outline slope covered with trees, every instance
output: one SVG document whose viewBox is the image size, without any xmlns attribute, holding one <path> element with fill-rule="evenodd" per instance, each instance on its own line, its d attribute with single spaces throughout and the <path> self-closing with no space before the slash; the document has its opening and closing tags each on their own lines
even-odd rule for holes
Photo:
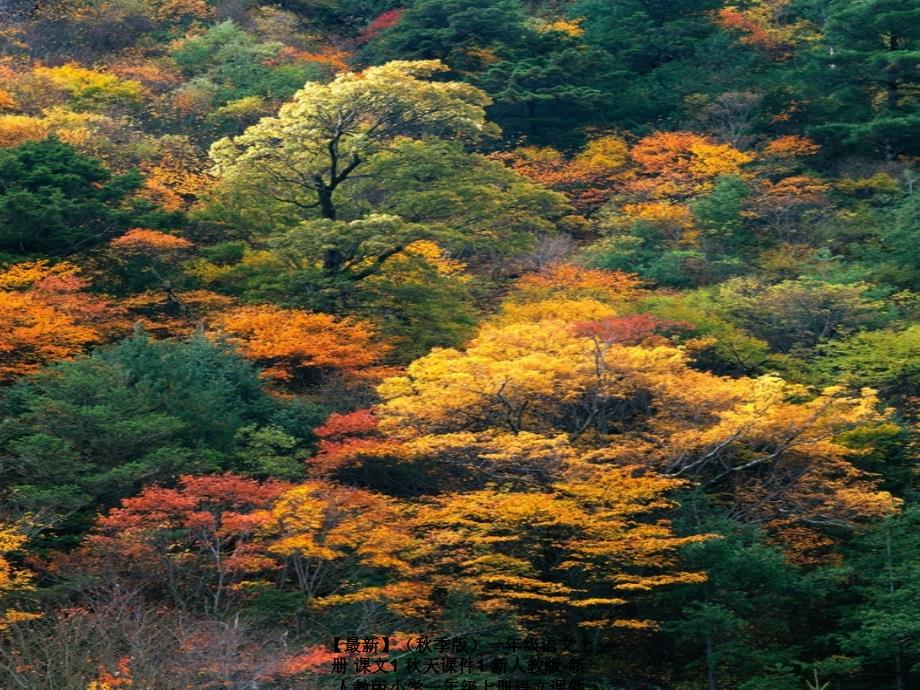
<svg viewBox="0 0 920 690">
<path fill-rule="evenodd" d="M 915 0 L 277 0 L 0 0 L 0 687 L 36 690 L 338 689 L 343 678 L 329 673 L 331 637 L 578 638 L 589 653 L 584 685 L 599 690 L 905 690 L 920 685 L 920 580 L 917 487 L 920 400 L 920 10 Z M 446 671 L 423 679 L 431 688 L 457 681 Z"/>
</svg>

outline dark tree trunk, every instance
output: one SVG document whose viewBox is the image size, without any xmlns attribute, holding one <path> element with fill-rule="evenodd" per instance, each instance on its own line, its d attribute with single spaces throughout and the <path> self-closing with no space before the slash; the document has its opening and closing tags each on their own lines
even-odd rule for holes
<svg viewBox="0 0 920 690">
<path fill-rule="evenodd" d="M 708 690 L 719 690 L 719 686 L 716 671 L 716 662 L 714 644 L 711 634 L 707 633 L 706 638 L 706 653 L 707 675 Z"/>
<path fill-rule="evenodd" d="M 320 179 L 318 179 L 316 191 L 318 196 L 320 211 L 323 218 L 334 220 L 336 219 L 336 209 L 332 199 L 333 190 L 329 187 Z"/>
</svg>

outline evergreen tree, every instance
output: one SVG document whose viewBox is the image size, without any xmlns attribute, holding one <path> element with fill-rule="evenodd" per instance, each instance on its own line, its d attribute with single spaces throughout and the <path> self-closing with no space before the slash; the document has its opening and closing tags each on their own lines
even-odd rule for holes
<svg viewBox="0 0 920 690">
<path fill-rule="evenodd" d="M 920 8 L 914 0 L 861 0 L 849 2 L 836 1 L 830 4 L 825 35 L 818 58 L 821 71 L 819 85 L 808 84 L 810 92 L 829 90 L 824 107 L 828 109 L 829 120 L 813 127 L 814 133 L 828 143 L 841 143 L 851 148 L 877 150 L 890 157 L 903 153 L 914 154 L 920 152 L 920 139 L 917 135 L 920 118 Z"/>
<path fill-rule="evenodd" d="M 109 240 L 132 226 L 161 226 L 179 221 L 178 215 L 164 213 L 151 204 L 132 199 L 131 195 L 141 186 L 142 178 L 136 170 L 116 177 L 97 160 L 79 153 L 72 147 L 54 138 L 28 143 L 0 151 L 0 250 L 18 254 L 38 252 L 59 256 L 85 250 Z"/>
</svg>

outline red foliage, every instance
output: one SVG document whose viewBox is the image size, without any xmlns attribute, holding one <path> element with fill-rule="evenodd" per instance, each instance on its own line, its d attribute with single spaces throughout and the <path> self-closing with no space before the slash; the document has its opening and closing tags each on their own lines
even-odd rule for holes
<svg viewBox="0 0 920 690">
<path fill-rule="evenodd" d="M 354 434 L 367 434 L 377 430 L 377 420 L 368 408 L 345 414 L 333 413 L 324 424 L 315 429 L 314 433 L 326 442 L 333 439 L 337 439 Z"/>
<path fill-rule="evenodd" d="M 580 336 L 596 338 L 608 344 L 616 343 L 622 345 L 653 344 L 655 339 L 659 339 L 663 332 L 686 331 L 693 328 L 692 324 L 678 321 L 665 320 L 644 314 L 635 314 L 625 316 L 608 318 L 597 321 L 576 323 L 576 334 Z"/>
<path fill-rule="evenodd" d="M 325 423 L 313 432 L 320 438 L 318 454 L 310 462 L 311 475 L 322 476 L 349 464 L 360 464 L 364 458 L 372 456 L 398 456 L 400 452 L 399 444 L 385 438 L 378 428 L 378 421 L 369 408 L 345 414 L 333 413 Z"/>
<path fill-rule="evenodd" d="M 176 489 L 150 485 L 135 497 L 123 500 L 120 508 L 114 509 L 97 521 L 96 532 L 86 540 L 86 547 L 80 555 L 83 564 L 93 567 L 99 572 L 110 574 L 122 564 L 128 577 L 145 581 L 154 589 L 166 582 L 177 604 L 184 606 L 194 601 L 200 601 L 209 613 L 225 610 L 235 594 L 234 585 L 247 575 L 273 569 L 278 562 L 265 553 L 260 531 L 270 518 L 270 509 L 276 499 L 293 485 L 278 481 L 262 481 L 227 473 L 222 475 L 182 476 Z"/>
<path fill-rule="evenodd" d="M 359 46 L 368 43 L 376 38 L 381 32 L 398 24 L 405 10 L 398 8 L 383 13 L 370 22 L 359 34 L 356 40 Z"/>
<path fill-rule="evenodd" d="M 227 473 L 222 475 L 185 476 L 179 477 L 179 488 L 147 487 L 139 496 L 122 500 L 122 508 L 114 509 L 96 523 L 103 530 L 113 530 L 122 534 L 134 530 L 145 530 L 153 528 L 171 528 L 218 529 L 220 523 L 228 518 L 241 515 L 256 509 L 269 507 L 274 499 L 290 487 L 286 483 L 274 481 L 262 483 L 252 479 Z"/>
<path fill-rule="evenodd" d="M 284 657 L 259 679 L 268 681 L 290 677 L 308 673 L 329 673 L 334 658 L 339 657 L 340 653 L 330 650 L 326 645 L 316 645 L 298 654 Z"/>
</svg>

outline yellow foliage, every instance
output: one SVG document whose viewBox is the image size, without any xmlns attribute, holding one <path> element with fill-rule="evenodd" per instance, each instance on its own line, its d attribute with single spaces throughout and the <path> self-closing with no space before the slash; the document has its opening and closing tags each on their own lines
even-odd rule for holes
<svg viewBox="0 0 920 690">
<path fill-rule="evenodd" d="M 495 319 L 496 323 L 504 324 L 549 321 L 560 322 L 563 329 L 566 321 L 591 321 L 616 316 L 616 310 L 610 306 L 596 300 L 586 298 L 580 299 L 557 298 L 538 301 L 520 303 L 510 302 L 504 304 L 500 313 Z"/>
<path fill-rule="evenodd" d="M 379 389 L 386 402 L 382 408 L 381 425 L 390 428 L 436 428 L 461 420 L 489 419 L 497 426 L 516 432 L 524 430 L 539 431 L 567 404 L 574 404 L 586 394 L 620 398 L 630 397 L 637 389 L 664 385 L 658 379 L 675 368 L 685 368 L 683 352 L 666 347 L 651 348 L 614 346 L 600 348 L 592 338 L 574 335 L 574 324 L 556 320 L 484 326 L 464 352 L 451 349 L 438 349 L 409 366 L 405 376 L 388 379 Z M 597 308 L 596 304 L 588 303 L 588 310 Z M 593 421 L 588 413 L 586 425 Z"/>
<path fill-rule="evenodd" d="M 691 369 L 682 350 L 666 344 L 627 345 L 604 335 L 605 305 L 584 300 L 507 303 L 498 319 L 484 325 L 464 350 L 438 349 L 409 365 L 404 375 L 389 378 L 378 387 L 384 402 L 377 408 L 380 430 L 401 442 L 409 457 L 428 454 L 471 465 L 478 459 L 503 476 L 508 474 L 494 465 L 507 457 L 543 472 L 576 456 L 591 462 L 639 463 L 668 475 L 713 479 L 716 475 L 729 484 L 737 502 L 735 510 L 756 521 L 766 520 L 778 510 L 804 519 L 840 524 L 885 514 L 898 504 L 888 493 L 878 491 L 874 478 L 858 470 L 850 461 L 854 453 L 841 442 L 842 433 L 884 419 L 872 390 L 854 396 L 835 388 L 816 393 L 775 376 L 731 379 Z M 641 434 L 636 437 L 622 415 L 638 414 Z M 776 482 L 783 486 L 780 497 L 764 500 L 764 491 L 776 492 Z M 527 465 L 527 444 L 533 443 L 536 462 Z M 572 447 L 559 446 L 559 434 L 565 434 Z M 492 450 L 500 444 L 508 444 L 506 454 Z M 599 484 L 594 478 L 581 484 L 586 487 Z M 465 429 L 479 429 L 471 437 Z"/>
<path fill-rule="evenodd" d="M 716 144 L 705 141 L 697 141 L 689 147 L 692 158 L 689 169 L 692 173 L 705 178 L 711 178 L 727 174 L 737 174 L 741 166 L 752 161 L 754 157 L 749 154 L 739 151 L 726 144 Z"/>
<path fill-rule="evenodd" d="M 31 580 L 32 576 L 28 572 L 14 567 L 7 558 L 10 553 L 19 550 L 26 541 L 26 536 L 15 526 L 8 523 L 0 522 L 0 603 L 7 594 L 32 590 Z M 16 623 L 38 618 L 40 615 L 11 609 L 0 608 L 0 631 Z"/>
<path fill-rule="evenodd" d="M 419 510 L 417 520 L 427 528 L 439 564 L 459 566 L 466 580 L 478 591 L 477 605 L 489 612 L 516 611 L 525 621 L 535 621 L 555 609 L 621 606 L 629 600 L 611 594 L 625 582 L 648 589 L 684 581 L 693 582 L 703 579 L 700 573 L 670 572 L 666 575 L 652 573 L 655 568 L 670 569 L 678 546 L 710 537 L 677 538 L 665 524 L 641 524 L 637 518 L 664 505 L 670 505 L 663 494 L 683 482 L 634 472 L 631 468 L 602 467 L 571 460 L 557 473 L 566 480 L 541 490 L 509 492 L 489 490 L 450 494 Z M 548 569 L 539 562 L 544 549 L 552 549 L 561 565 Z M 577 587 L 566 576 L 571 570 L 581 572 Z"/>
<path fill-rule="evenodd" d="M 465 273 L 467 267 L 464 262 L 451 258 L 447 252 L 435 242 L 428 240 L 418 240 L 406 246 L 405 250 L 392 259 L 397 263 L 408 257 L 420 257 L 427 263 L 435 268 L 439 274 L 447 276 L 457 276 L 465 283 L 469 278 Z"/>
<path fill-rule="evenodd" d="M 584 29 L 580 26 L 584 19 L 585 18 L 568 19 L 561 18 L 550 22 L 541 22 L 537 27 L 539 31 L 543 32 L 554 31 L 562 33 L 574 38 L 578 38 L 584 34 Z"/>
<path fill-rule="evenodd" d="M 627 222 L 643 221 L 655 225 L 669 234 L 673 240 L 679 241 L 685 237 L 694 224 L 693 214 L 688 206 L 666 200 L 657 200 L 623 205 L 621 209 Z"/>
<path fill-rule="evenodd" d="M 590 140 L 585 148 L 573 159 L 573 165 L 577 168 L 581 168 L 594 170 L 603 169 L 612 171 L 624 167 L 629 159 L 629 147 L 624 139 L 614 136 L 605 136 Z"/>
<path fill-rule="evenodd" d="M 48 134 L 48 126 L 40 119 L 22 115 L 0 115 L 0 148 L 15 146 L 24 142 L 44 139 Z"/>
<path fill-rule="evenodd" d="M 41 121 L 48 130 L 62 141 L 79 149 L 83 152 L 100 159 L 111 165 L 114 159 L 122 149 L 121 145 L 113 140 L 113 133 L 125 131 L 129 124 L 123 120 L 113 118 L 105 114 L 85 111 L 76 111 L 68 107 L 60 106 L 53 106 L 42 111 Z"/>
<path fill-rule="evenodd" d="M 628 185 L 632 189 L 658 198 L 696 194 L 710 190 L 715 177 L 728 174 L 740 174 L 742 166 L 753 160 L 753 156 L 738 150 L 727 144 L 717 144 L 706 136 L 690 132 L 657 132 L 643 138 L 633 146 L 629 154 L 640 167 L 643 176 Z"/>
<path fill-rule="evenodd" d="M 77 275 L 80 269 L 74 264 L 62 261 L 51 265 L 47 260 L 40 260 L 23 262 L 12 265 L 0 274 L 0 289 L 9 290 L 20 290 L 28 288 L 49 277 L 69 277 Z"/>
<path fill-rule="evenodd" d="M 222 283 L 232 284 L 236 282 L 241 274 L 245 275 L 251 272 L 275 271 L 282 272 L 289 267 L 277 253 L 266 250 L 254 250 L 248 249 L 239 263 L 231 265 L 220 265 L 202 259 L 192 262 L 186 266 L 186 271 L 205 285 L 218 285 Z"/>
<path fill-rule="evenodd" d="M 344 576 L 360 567 L 394 572 L 402 576 L 411 576 L 416 570 L 407 557 L 415 543 L 403 508 L 393 499 L 366 491 L 313 480 L 300 485 L 283 494 L 273 506 L 263 529 L 270 552 L 289 559 L 298 576 L 300 586 L 311 595 L 320 581 L 321 574 L 338 567 Z M 328 605 L 376 598 L 380 591 L 360 588 L 345 595 L 346 599 L 328 599 L 317 603 Z"/>
<path fill-rule="evenodd" d="M 83 67 L 72 62 L 58 67 L 36 67 L 33 72 L 40 77 L 47 78 L 52 84 L 68 93 L 77 105 L 91 107 L 119 104 L 126 105 L 142 101 L 144 91 L 140 82 L 120 79 L 116 76 Z"/>
</svg>

